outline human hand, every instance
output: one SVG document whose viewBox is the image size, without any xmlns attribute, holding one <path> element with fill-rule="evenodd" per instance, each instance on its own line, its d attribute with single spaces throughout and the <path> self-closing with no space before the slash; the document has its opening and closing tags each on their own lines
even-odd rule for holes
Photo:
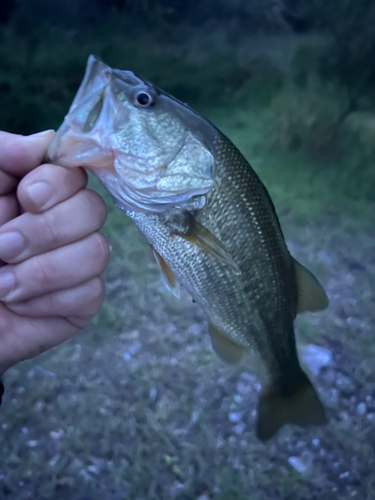
<svg viewBox="0 0 375 500">
<path fill-rule="evenodd" d="M 83 168 L 70 169 L 48 164 L 40 165 L 53 136 L 53 130 L 30 136 L 23 136 L 0 132 L 0 374 L 13 365 L 53 347 L 71 337 L 89 323 L 102 304 L 104 293 L 103 281 L 100 275 L 107 265 L 109 258 L 109 247 L 103 236 L 98 231 L 106 220 L 106 208 L 102 199 L 94 192 L 86 188 L 87 176 Z"/>
</svg>

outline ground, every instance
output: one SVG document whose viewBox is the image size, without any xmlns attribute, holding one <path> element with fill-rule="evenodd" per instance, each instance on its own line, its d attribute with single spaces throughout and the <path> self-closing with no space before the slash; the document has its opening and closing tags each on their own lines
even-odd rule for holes
<svg viewBox="0 0 375 500">
<path fill-rule="evenodd" d="M 273 122 L 269 105 L 246 107 L 239 98 L 231 107 L 202 106 L 201 111 L 238 145 L 265 183 L 274 201 L 288 245 L 294 257 L 316 274 L 326 289 L 331 303 L 325 312 L 301 315 L 297 320 L 298 345 L 312 344 L 326 348 L 332 360 L 311 378 L 327 409 L 328 424 L 321 428 L 301 429 L 288 426 L 266 445 L 253 436 L 260 385 L 246 362 L 235 368 L 227 367 L 212 353 L 205 316 L 184 290 L 179 301 L 166 289 L 148 245 L 129 220 L 112 206 L 108 196 L 109 217 L 103 232 L 111 243 L 111 260 L 105 275 L 107 287 L 105 305 L 89 327 L 70 341 L 41 356 L 10 369 L 4 379 L 6 391 L 0 414 L 1 438 L 0 499 L 109 500 L 246 500 L 316 500 L 345 499 L 371 500 L 375 498 L 375 378 L 374 361 L 375 248 L 374 199 L 366 195 L 370 181 L 361 170 L 350 169 L 346 153 L 336 159 L 312 159 L 304 152 L 286 151 L 275 145 Z M 92 180 L 92 187 L 105 195 L 104 191 Z"/>
</svg>

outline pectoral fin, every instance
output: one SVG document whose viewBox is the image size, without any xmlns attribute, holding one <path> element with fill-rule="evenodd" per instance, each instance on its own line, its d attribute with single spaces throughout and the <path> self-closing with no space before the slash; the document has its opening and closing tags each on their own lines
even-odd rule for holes
<svg viewBox="0 0 375 500">
<path fill-rule="evenodd" d="M 242 359 L 244 352 L 244 348 L 237 344 L 224 334 L 214 325 L 211 322 L 209 325 L 209 331 L 211 339 L 213 349 L 220 358 L 224 361 L 229 364 L 235 365 L 239 363 Z"/>
<path fill-rule="evenodd" d="M 328 298 L 323 288 L 312 273 L 294 259 L 293 260 L 297 289 L 297 314 L 305 311 L 316 312 L 325 309 L 328 305 Z"/>
<path fill-rule="evenodd" d="M 242 273 L 239 268 L 227 251 L 225 247 L 214 235 L 198 222 L 194 221 L 192 228 L 185 234 L 178 233 L 178 235 L 191 243 L 206 253 L 210 255 L 219 261 L 231 267 L 232 271 L 238 275 Z"/>
<path fill-rule="evenodd" d="M 157 263 L 164 278 L 168 286 L 175 297 L 179 299 L 180 297 L 180 289 L 179 285 L 176 281 L 173 273 L 160 254 L 150 245 L 154 255 Z"/>
</svg>

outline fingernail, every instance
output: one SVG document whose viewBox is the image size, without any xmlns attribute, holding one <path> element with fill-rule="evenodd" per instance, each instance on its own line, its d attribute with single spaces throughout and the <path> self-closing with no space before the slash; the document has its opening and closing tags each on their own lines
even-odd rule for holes
<svg viewBox="0 0 375 500">
<path fill-rule="evenodd" d="M 26 189 L 27 193 L 32 201 L 41 208 L 48 200 L 52 196 L 52 191 L 50 185 L 44 181 L 40 181 L 30 185 Z"/>
<path fill-rule="evenodd" d="M 8 271 L 4 271 L 6 272 L 0 273 L 0 300 L 4 299 L 12 290 L 15 284 L 15 280 L 13 274 Z"/>
<path fill-rule="evenodd" d="M 11 232 L 0 234 L 0 258 L 6 261 L 15 257 L 21 252 L 24 247 L 24 240 L 21 234 L 15 231 Z"/>
</svg>

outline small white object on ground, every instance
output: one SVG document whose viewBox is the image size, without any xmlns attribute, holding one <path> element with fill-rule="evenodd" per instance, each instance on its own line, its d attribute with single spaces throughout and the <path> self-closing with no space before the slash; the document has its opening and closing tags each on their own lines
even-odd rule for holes
<svg viewBox="0 0 375 500">
<path fill-rule="evenodd" d="M 367 411 L 367 406 L 366 404 L 362 402 L 357 405 L 357 410 L 356 408 L 357 413 L 359 416 L 363 416 Z"/>
<path fill-rule="evenodd" d="M 330 365 L 332 361 L 332 356 L 330 350 L 311 344 L 309 344 L 300 348 L 299 352 L 301 360 L 308 366 L 311 372 L 314 376 L 318 375 L 322 368 Z"/>
<path fill-rule="evenodd" d="M 61 429 L 60 429 L 56 431 L 50 431 L 49 434 L 51 438 L 55 440 L 59 440 L 64 434 L 64 431 Z"/>
<path fill-rule="evenodd" d="M 301 473 L 305 472 L 307 468 L 305 464 L 303 463 L 301 459 L 297 457 L 292 456 L 288 458 L 288 462 L 297 472 Z"/>
<path fill-rule="evenodd" d="M 245 429 L 245 425 L 243 423 L 239 423 L 233 427 L 234 433 L 241 436 Z"/>
<path fill-rule="evenodd" d="M 229 418 L 230 422 L 235 423 L 239 422 L 241 420 L 242 414 L 238 412 L 230 412 L 229 414 Z"/>
</svg>

